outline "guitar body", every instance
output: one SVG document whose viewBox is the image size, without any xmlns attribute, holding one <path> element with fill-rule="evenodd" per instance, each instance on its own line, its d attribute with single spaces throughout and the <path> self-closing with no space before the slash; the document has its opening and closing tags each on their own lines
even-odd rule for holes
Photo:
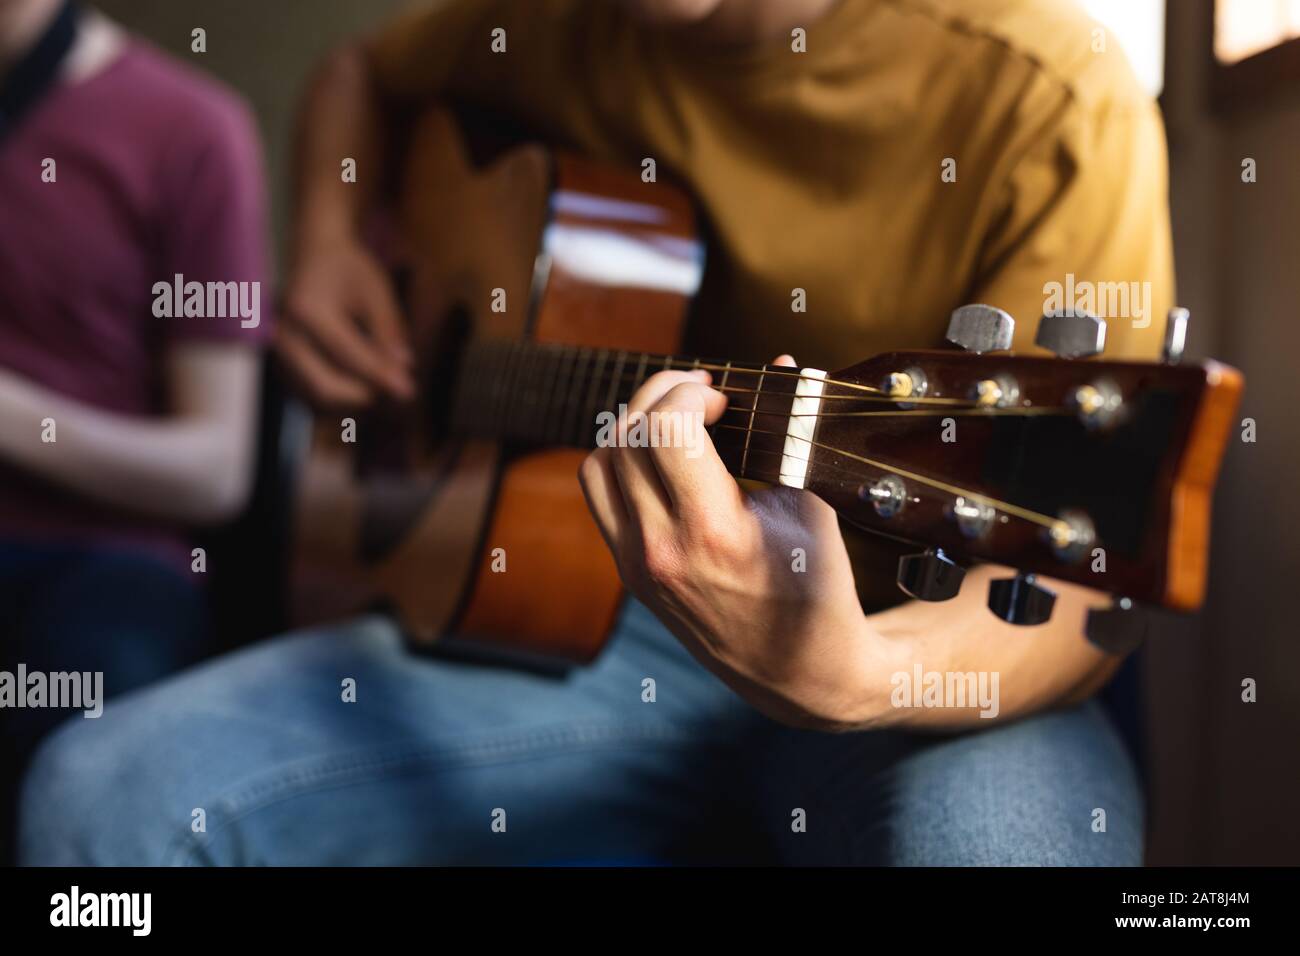
<svg viewBox="0 0 1300 956">
<path fill-rule="evenodd" d="M 583 500 L 575 474 L 586 452 L 575 448 L 522 448 L 490 439 L 460 439 L 446 434 L 450 387 L 460 371 L 451 357 L 467 342 L 532 340 L 620 352 L 675 352 L 703 261 L 690 202 L 673 188 L 526 144 L 477 167 L 451 113 L 435 108 L 413 130 L 388 258 L 408 279 L 405 298 L 422 399 L 411 408 L 384 408 L 356 419 L 351 434 L 343 416 L 316 418 L 297 490 L 292 585 L 296 623 L 307 624 L 374 607 L 391 611 L 413 643 L 424 645 L 450 637 L 524 655 L 588 661 L 599 653 L 623 595 L 617 571 Z"/>
</svg>

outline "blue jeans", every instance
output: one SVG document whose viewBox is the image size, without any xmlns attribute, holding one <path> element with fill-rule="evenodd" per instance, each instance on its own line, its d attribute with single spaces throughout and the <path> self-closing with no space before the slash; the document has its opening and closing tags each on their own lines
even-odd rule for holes
<svg viewBox="0 0 1300 956">
<path fill-rule="evenodd" d="M 839 735 L 790 730 L 761 717 L 694 661 L 642 605 L 626 605 L 612 646 L 594 666 L 558 678 L 410 655 L 391 621 L 377 616 L 256 646 L 109 705 L 102 720 L 70 722 L 40 751 L 26 784 L 21 852 L 27 864 L 472 864 L 726 862 L 945 864 L 1139 864 L 1142 850 L 1142 799 L 1125 749 L 1096 703 L 962 736 L 938 737 L 879 732 Z M 1106 830 L 1094 832 L 1094 808 L 1106 810 Z M 343 702 L 343 684 L 355 680 L 355 702 Z M 654 679 L 654 702 L 644 700 L 644 678 Z"/>
<path fill-rule="evenodd" d="M 14 675 L 21 663 L 29 672 L 102 672 L 104 694 L 109 697 L 152 683 L 197 661 L 209 649 L 204 595 L 182 572 L 154 557 L 122 549 L 0 540 L 0 669 Z M 81 718 L 80 711 L 50 708 L 0 708 L 0 860 L 11 860 L 18 778 L 40 739 L 71 715 L 78 723 L 95 723 Z"/>
</svg>

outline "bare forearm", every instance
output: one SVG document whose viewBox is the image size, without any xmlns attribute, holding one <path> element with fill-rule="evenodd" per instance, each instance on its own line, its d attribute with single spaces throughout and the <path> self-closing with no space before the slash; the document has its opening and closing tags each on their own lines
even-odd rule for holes
<svg viewBox="0 0 1300 956">
<path fill-rule="evenodd" d="M 130 512 L 185 524 L 211 523 L 229 517 L 240 506 L 247 490 L 251 468 L 251 443 L 245 440 L 232 441 L 229 428 L 221 422 L 194 418 L 144 418 L 102 411 L 32 383 L 9 371 L 0 370 L 0 457 L 24 471 L 97 502 Z M 231 401 L 243 404 L 255 400 L 247 394 L 231 396 Z"/>
<path fill-rule="evenodd" d="M 374 198 L 374 184 L 381 180 L 386 132 L 364 49 L 357 43 L 331 53 L 315 75 L 300 107 L 296 136 L 295 179 L 298 185 L 295 233 L 296 241 L 354 233 L 363 210 Z M 356 161 L 356 182 L 346 182 L 342 171 L 345 160 Z"/>
<path fill-rule="evenodd" d="M 985 603 L 989 580 L 1013 573 L 1005 568 L 982 566 L 968 572 L 960 596 L 943 604 L 914 601 L 867 618 L 880 659 L 871 669 L 882 685 L 872 689 L 875 712 L 869 722 L 875 726 L 900 726 L 912 729 L 975 729 L 1052 707 L 1078 702 L 1096 690 L 1113 671 L 1119 660 L 1100 652 L 1082 637 L 1087 608 L 1106 606 L 1106 599 L 1096 592 L 1055 581 L 1045 582 L 1059 595 L 1050 622 L 1033 628 L 1010 625 L 992 616 Z M 948 688 L 974 689 L 978 699 L 952 700 Z M 928 703 L 925 684 L 932 684 Z"/>
</svg>

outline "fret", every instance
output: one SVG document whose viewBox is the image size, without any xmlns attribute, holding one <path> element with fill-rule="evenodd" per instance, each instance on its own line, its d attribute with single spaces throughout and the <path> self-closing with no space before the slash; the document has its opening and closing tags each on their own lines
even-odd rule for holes
<svg viewBox="0 0 1300 956">
<path fill-rule="evenodd" d="M 739 477 L 744 477 L 747 468 L 751 437 L 754 427 L 755 415 L 758 409 L 759 401 L 762 394 L 763 382 L 766 375 L 767 366 L 763 365 L 750 410 L 748 429 L 745 434 L 745 441 L 739 473 Z"/>
<path fill-rule="evenodd" d="M 519 368 L 519 383 L 512 399 L 509 411 L 509 418 L 505 425 L 507 435 L 521 439 L 527 435 L 532 411 L 536 406 L 539 399 L 538 388 L 538 367 L 541 357 L 536 348 L 525 346 Z"/>
<path fill-rule="evenodd" d="M 534 427 L 531 431 L 533 438 L 540 440 L 544 438 L 548 427 L 553 420 L 553 410 L 556 392 L 562 391 L 564 383 L 563 369 L 568 355 L 562 347 L 558 349 L 545 349 L 539 353 L 548 357 L 549 361 L 545 363 L 549 369 L 543 393 L 543 398 L 538 403 Z"/>
<path fill-rule="evenodd" d="M 566 395 L 556 416 L 561 442 L 566 444 L 570 443 L 578 408 L 578 396 L 582 390 L 581 386 L 587 373 L 586 366 L 591 353 L 588 349 L 579 348 L 576 353 L 567 384 Z"/>
<path fill-rule="evenodd" d="M 583 347 L 575 350 L 574 360 L 569 371 L 569 377 L 565 391 L 565 396 L 554 416 L 558 442 L 567 444 L 571 441 L 572 421 L 577 412 L 577 397 L 580 392 L 584 374 L 582 370 L 591 352 Z"/>
<path fill-rule="evenodd" d="M 604 404 L 603 410 L 616 412 L 615 401 L 620 384 L 622 372 L 626 363 L 627 351 L 619 351 L 618 358 L 614 371 L 611 377 L 609 387 Z"/>
<path fill-rule="evenodd" d="M 525 433 L 525 421 L 526 411 L 535 405 L 535 367 L 539 357 L 535 350 L 526 348 L 523 352 L 519 374 L 519 386 L 512 399 L 507 426 L 508 433 L 516 436 Z"/>
<path fill-rule="evenodd" d="M 782 454 L 799 377 L 772 366 L 739 367 L 733 363 L 724 363 L 723 376 L 729 388 L 727 409 L 711 430 L 715 447 L 729 472 L 738 477 L 774 483 L 779 479 Z"/>
<path fill-rule="evenodd" d="M 709 433 L 721 456 L 724 449 L 732 440 L 731 436 L 735 433 L 718 427 L 723 424 L 727 416 L 737 411 L 736 404 L 737 397 L 727 393 L 728 382 L 732 371 L 732 362 L 728 360 L 725 364 L 720 382 L 717 387 L 727 399 L 727 404 L 722 415 L 709 429 Z"/>
<path fill-rule="evenodd" d="M 478 349 L 473 352 L 473 360 L 466 365 L 465 374 L 472 387 L 464 398 L 464 406 L 459 419 L 475 432 L 486 427 L 490 428 L 492 424 L 485 408 L 485 399 L 481 384 L 487 380 L 484 370 L 490 365 L 493 359 L 493 353 L 485 349 Z"/>
<path fill-rule="evenodd" d="M 619 396 L 625 401 L 638 389 L 644 380 L 646 370 L 649 357 L 648 353 L 641 353 L 636 374 L 634 375 L 631 387 L 626 396 Z"/>
<path fill-rule="evenodd" d="M 573 426 L 567 431 L 570 443 L 581 447 L 585 446 L 585 435 L 587 431 L 587 410 L 593 402 L 592 395 L 598 391 L 601 380 L 601 357 L 605 354 L 605 350 L 589 348 L 586 350 L 587 362 L 587 369 L 580 383 L 573 413 Z"/>
<path fill-rule="evenodd" d="M 527 387 L 527 374 L 528 364 L 532 356 L 532 350 L 524 343 L 519 343 L 515 349 L 516 355 L 513 361 L 512 385 L 509 387 L 500 425 L 504 434 L 511 434 L 516 425 L 516 419 L 520 397 Z"/>
<path fill-rule="evenodd" d="M 546 420 L 543 433 L 547 442 L 561 440 L 567 411 L 571 406 L 574 387 L 580 373 L 579 369 L 584 353 L 582 349 L 574 347 L 568 347 L 562 350 L 561 357 L 556 367 L 556 382 L 549 401 Z"/>
<path fill-rule="evenodd" d="M 582 447 L 587 447 L 589 443 L 588 439 L 595 427 L 595 418 L 599 410 L 597 406 L 599 386 L 601 382 L 601 375 L 609 356 L 608 350 L 602 348 L 597 354 L 599 360 L 595 364 L 589 387 L 586 401 L 581 408 L 574 438 L 575 443 Z M 585 422 L 581 417 L 583 411 L 587 412 Z"/>
<path fill-rule="evenodd" d="M 505 359 L 502 366 L 500 379 L 497 384 L 489 418 L 490 426 L 504 431 L 507 420 L 509 404 L 515 388 L 515 377 L 522 349 L 518 343 L 512 343 L 504 349 Z"/>
<path fill-rule="evenodd" d="M 518 385 L 512 397 L 508 420 L 505 425 L 507 433 L 515 437 L 521 437 L 527 434 L 532 412 L 538 400 L 538 392 L 540 383 L 539 368 L 541 357 L 534 348 L 525 345 L 521 350 Z"/>
<path fill-rule="evenodd" d="M 562 371 L 567 354 L 562 350 L 544 348 L 539 350 L 539 399 L 532 413 L 529 434 L 530 439 L 534 441 L 542 441 L 547 425 L 551 420 L 550 412 L 554 401 L 554 393 L 562 382 Z"/>
<path fill-rule="evenodd" d="M 464 355 L 452 404 L 452 428 L 507 441 L 591 448 L 597 414 L 627 402 L 651 374 L 667 368 L 695 369 L 712 364 L 704 359 L 525 342 L 493 342 L 473 344 Z M 717 363 L 721 370 L 716 385 L 729 399 L 722 418 L 709 429 L 714 445 L 729 471 L 739 477 L 775 482 L 781 478 L 784 444 L 800 377 L 794 374 L 775 374 L 775 366 L 741 366 L 729 360 Z"/>
</svg>

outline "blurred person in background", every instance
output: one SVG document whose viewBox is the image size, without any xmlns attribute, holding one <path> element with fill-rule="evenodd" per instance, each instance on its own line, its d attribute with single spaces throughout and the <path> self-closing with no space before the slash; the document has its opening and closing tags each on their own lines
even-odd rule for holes
<svg viewBox="0 0 1300 956">
<path fill-rule="evenodd" d="M 23 763 L 42 734 L 77 710 L 35 703 L 18 673 L 101 672 L 104 697 L 145 684 L 198 659 L 205 651 L 208 628 L 201 581 L 192 566 L 190 531 L 234 517 L 246 499 L 251 479 L 261 346 L 270 322 L 241 320 L 240 316 L 178 315 L 155 289 L 156 282 L 245 283 L 244 290 L 259 297 L 267 266 L 263 179 L 259 138 L 245 108 L 231 93 L 134 39 L 100 14 L 57 0 L 0 0 L 0 454 L 0 669 L 10 674 L 9 696 L 0 701 L 0 853 L 11 858 L 14 793 Z"/>
</svg>

